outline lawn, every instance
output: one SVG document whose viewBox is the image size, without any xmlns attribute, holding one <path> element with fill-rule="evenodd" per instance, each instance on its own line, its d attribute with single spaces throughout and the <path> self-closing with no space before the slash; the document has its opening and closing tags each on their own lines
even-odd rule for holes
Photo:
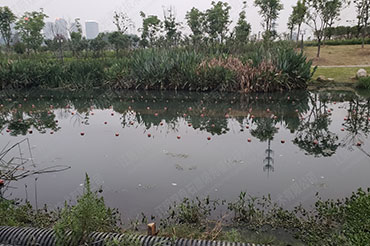
<svg viewBox="0 0 370 246">
<path fill-rule="evenodd" d="M 320 58 L 316 59 L 317 47 L 305 47 L 304 50 L 307 55 L 309 59 L 313 59 L 314 65 L 323 66 L 327 66 L 350 65 L 370 65 L 370 45 L 366 45 L 362 50 L 361 45 L 342 45 L 338 46 L 322 46 L 321 51 Z"/>
<path fill-rule="evenodd" d="M 361 68 L 355 67 L 318 67 L 313 77 L 314 80 L 316 80 L 318 76 L 322 75 L 326 78 L 333 78 L 335 82 L 339 82 L 346 83 L 350 82 L 354 83 L 358 80 L 353 79 L 354 76 L 355 78 L 356 72 Z M 364 67 L 368 74 L 370 74 L 370 67 Z"/>
</svg>

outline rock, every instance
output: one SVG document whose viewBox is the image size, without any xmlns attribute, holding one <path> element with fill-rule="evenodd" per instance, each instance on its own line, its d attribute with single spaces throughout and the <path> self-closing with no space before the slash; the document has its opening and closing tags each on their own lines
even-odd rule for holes
<svg viewBox="0 0 370 246">
<path fill-rule="evenodd" d="M 326 81 L 326 77 L 322 75 L 320 75 L 319 77 L 318 75 L 317 81 L 321 81 L 322 82 Z"/>
<path fill-rule="evenodd" d="M 325 76 L 321 75 L 319 77 L 318 75 L 317 81 L 322 82 L 334 82 L 334 79 L 332 78 L 326 78 Z"/>
<path fill-rule="evenodd" d="M 356 78 L 358 78 L 367 77 L 367 73 L 365 69 L 359 69 L 356 74 Z"/>
</svg>

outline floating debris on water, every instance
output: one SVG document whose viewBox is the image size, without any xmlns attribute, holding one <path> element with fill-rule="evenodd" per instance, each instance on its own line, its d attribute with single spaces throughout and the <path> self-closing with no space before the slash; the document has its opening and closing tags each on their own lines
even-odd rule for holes
<svg viewBox="0 0 370 246">
<path fill-rule="evenodd" d="M 180 154 L 168 152 L 167 150 L 163 150 L 163 153 L 166 155 L 177 158 L 187 158 L 190 156 L 187 154 L 181 154 L 180 152 Z"/>
<path fill-rule="evenodd" d="M 178 170 L 182 171 L 185 169 L 179 164 L 175 164 L 175 168 Z"/>
</svg>

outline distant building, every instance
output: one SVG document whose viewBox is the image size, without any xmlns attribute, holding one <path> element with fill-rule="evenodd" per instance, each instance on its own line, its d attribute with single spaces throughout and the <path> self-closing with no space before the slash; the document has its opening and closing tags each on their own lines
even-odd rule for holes
<svg viewBox="0 0 370 246">
<path fill-rule="evenodd" d="M 62 36 L 67 39 L 69 35 L 68 32 L 68 25 L 66 20 L 61 18 L 57 18 L 55 22 L 55 34 L 59 36 Z"/>
<path fill-rule="evenodd" d="M 46 22 L 44 28 L 43 27 L 43 32 L 45 39 L 50 40 L 54 39 L 54 23 L 52 22 Z"/>
<path fill-rule="evenodd" d="M 76 21 L 72 23 L 70 27 L 70 33 L 77 32 L 79 32 L 80 31 L 78 25 L 78 24 Z"/>
<path fill-rule="evenodd" d="M 62 36 L 67 39 L 69 35 L 68 32 L 68 26 L 67 21 L 61 18 L 58 18 L 54 21 L 56 22 L 46 22 L 44 27 L 43 30 L 44 35 L 45 39 L 51 40 L 55 38 L 57 36 Z"/>
<path fill-rule="evenodd" d="M 97 37 L 99 33 L 99 26 L 97 22 L 95 21 L 86 21 L 85 25 L 86 31 L 86 38 L 89 39 L 93 39 Z"/>
</svg>

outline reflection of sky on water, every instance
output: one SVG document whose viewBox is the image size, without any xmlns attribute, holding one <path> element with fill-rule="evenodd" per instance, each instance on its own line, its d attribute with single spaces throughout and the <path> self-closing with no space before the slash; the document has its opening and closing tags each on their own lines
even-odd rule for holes
<svg viewBox="0 0 370 246">
<path fill-rule="evenodd" d="M 370 101 L 351 92 L 300 92 L 248 95 L 235 94 L 159 93 L 126 92 L 121 94 L 111 93 L 43 93 L 42 97 L 34 94 L 10 96 L 4 94 L 0 95 L 1 110 L 1 146 L 29 138 L 34 159 L 39 168 L 57 165 L 72 166 L 67 171 L 39 176 L 37 182 L 39 204 L 47 203 L 51 207 L 63 205 L 64 200 L 72 199 L 81 192 L 85 171 L 91 176 L 93 185 L 97 189 L 102 186 L 107 203 L 130 215 L 143 211 L 160 213 L 167 208 L 167 204 L 184 196 L 194 197 L 209 194 L 217 198 L 234 199 L 240 191 L 245 190 L 256 195 L 271 194 L 273 199 L 288 207 L 299 203 L 310 204 L 315 193 L 319 191 L 322 197 L 343 197 L 360 187 L 370 187 L 368 176 L 370 169 L 368 144 Z M 8 191 L 8 196 L 24 198 L 27 183 L 27 198 L 34 203 L 34 176 L 17 183 L 12 183 L 13 188 Z"/>
</svg>

